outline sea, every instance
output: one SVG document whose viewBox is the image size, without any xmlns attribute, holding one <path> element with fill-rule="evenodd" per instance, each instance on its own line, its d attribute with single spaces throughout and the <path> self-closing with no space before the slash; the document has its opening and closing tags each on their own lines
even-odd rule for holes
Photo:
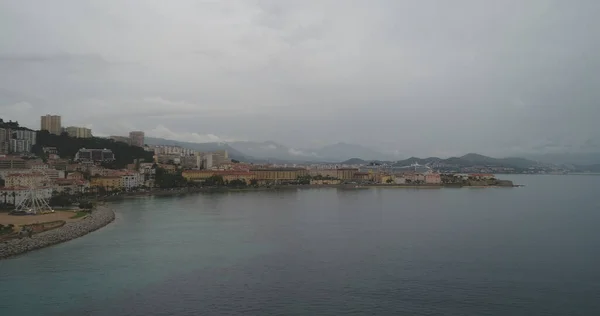
<svg viewBox="0 0 600 316">
<path fill-rule="evenodd" d="M 357 189 L 298 189 L 275 191 L 204 193 L 173 197 L 144 197 L 112 203 L 117 219 L 106 227 L 76 240 L 0 261 L 0 315 L 320 315 L 600 315 L 600 176 L 572 175 L 505 175 L 500 177 L 525 186 L 514 188 L 453 188 L 435 189 L 379 188 Z"/>
</svg>

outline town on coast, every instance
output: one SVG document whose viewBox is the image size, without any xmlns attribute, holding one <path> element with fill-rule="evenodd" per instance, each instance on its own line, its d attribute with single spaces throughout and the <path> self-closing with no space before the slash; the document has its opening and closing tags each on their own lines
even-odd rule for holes
<svg viewBox="0 0 600 316">
<path fill-rule="evenodd" d="M 105 207 L 97 204 L 117 198 L 150 195 L 167 195 L 184 193 L 247 190 L 273 190 L 297 188 L 332 187 L 347 189 L 375 187 L 405 188 L 480 187 L 513 187 L 512 182 L 495 178 L 494 174 L 483 172 L 448 172 L 416 163 L 406 166 L 394 166 L 378 163 L 288 163 L 246 162 L 231 158 L 227 150 L 200 151 L 175 145 L 146 145 L 143 131 L 133 131 L 126 136 L 94 137 L 89 128 L 70 126 L 63 128 L 60 115 L 46 115 L 41 117 L 40 130 L 34 130 L 21 126 L 17 122 L 0 120 L 0 258 L 75 238 L 109 223 L 115 215 Z"/>
</svg>

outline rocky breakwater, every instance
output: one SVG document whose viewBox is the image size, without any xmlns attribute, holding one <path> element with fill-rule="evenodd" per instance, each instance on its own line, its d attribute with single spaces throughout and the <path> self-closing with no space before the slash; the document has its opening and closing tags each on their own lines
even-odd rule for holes
<svg viewBox="0 0 600 316">
<path fill-rule="evenodd" d="M 80 237 L 105 226 L 114 220 L 115 216 L 114 212 L 109 208 L 102 206 L 95 209 L 86 217 L 75 222 L 70 222 L 59 228 L 33 235 L 31 238 L 27 237 L 20 239 L 15 239 L 0 243 L 0 259 L 2 259 L 24 253 L 30 251 L 46 247 Z"/>
</svg>

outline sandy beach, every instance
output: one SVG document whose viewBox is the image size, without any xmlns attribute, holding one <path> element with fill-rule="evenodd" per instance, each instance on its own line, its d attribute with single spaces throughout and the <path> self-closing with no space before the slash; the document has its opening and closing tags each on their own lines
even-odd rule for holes
<svg viewBox="0 0 600 316">
<path fill-rule="evenodd" d="M 12 224 L 16 226 L 20 226 L 30 224 L 48 222 L 63 220 L 67 222 L 71 222 L 80 220 L 82 218 L 71 219 L 70 217 L 74 216 L 77 212 L 69 211 L 56 211 L 52 213 L 36 215 L 28 215 L 20 216 L 10 215 L 7 213 L 0 213 L 0 224 L 7 225 Z"/>
</svg>

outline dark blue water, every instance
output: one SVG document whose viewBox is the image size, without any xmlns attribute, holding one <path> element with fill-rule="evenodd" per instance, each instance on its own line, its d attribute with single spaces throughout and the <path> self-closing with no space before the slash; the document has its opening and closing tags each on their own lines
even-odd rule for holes
<svg viewBox="0 0 600 316">
<path fill-rule="evenodd" d="M 525 188 L 483 189 L 384 189 L 350 190 L 321 189 L 280 192 L 255 192 L 195 195 L 175 198 L 147 198 L 116 203 L 117 222 L 83 238 L 0 262 L 0 315 L 224 315 L 228 314 L 275 315 L 600 315 L 600 176 L 510 176 Z"/>
</svg>

